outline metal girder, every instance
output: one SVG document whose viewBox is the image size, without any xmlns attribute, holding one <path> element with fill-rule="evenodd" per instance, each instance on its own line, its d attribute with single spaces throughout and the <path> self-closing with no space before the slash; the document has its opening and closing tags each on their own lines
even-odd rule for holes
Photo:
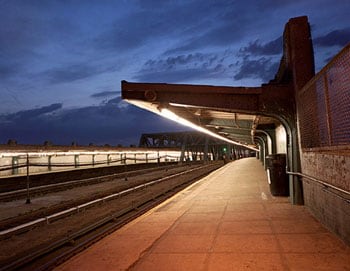
<svg viewBox="0 0 350 271">
<path fill-rule="evenodd" d="M 287 109 L 291 107 L 291 88 L 287 85 L 263 85 L 260 87 L 251 88 L 233 87 L 226 87 L 202 85 L 169 84 L 149 83 L 135 83 L 122 81 L 122 98 L 129 100 L 132 104 L 133 100 L 154 104 L 174 110 L 186 107 L 190 113 L 195 115 L 202 111 L 209 110 L 237 113 L 254 114 L 252 115 L 290 114 Z"/>
<path fill-rule="evenodd" d="M 198 132 L 187 131 L 185 132 L 155 133 L 149 133 L 141 135 L 139 147 L 166 148 L 174 148 L 181 149 L 183 155 L 190 152 L 194 161 L 198 154 L 203 155 L 204 160 L 207 160 L 208 153 L 211 153 L 214 159 L 218 159 L 222 158 L 223 154 L 227 155 L 232 156 L 233 159 L 236 159 L 236 153 L 242 153 L 238 156 L 242 156 L 242 154 L 247 155 L 245 148 L 239 146 L 237 147 L 228 147 L 226 142 L 221 141 Z M 184 159 L 182 157 L 181 161 Z M 226 151 L 222 150 L 226 149 Z"/>
<path fill-rule="evenodd" d="M 188 131 L 185 132 L 168 132 L 160 133 L 146 133 L 141 135 L 140 140 L 139 147 L 143 147 L 176 148 L 181 148 L 185 143 L 187 147 L 188 146 L 203 146 L 206 144 L 211 145 L 226 144 L 223 142 L 212 138 L 208 139 L 207 136 L 198 132 Z"/>
</svg>

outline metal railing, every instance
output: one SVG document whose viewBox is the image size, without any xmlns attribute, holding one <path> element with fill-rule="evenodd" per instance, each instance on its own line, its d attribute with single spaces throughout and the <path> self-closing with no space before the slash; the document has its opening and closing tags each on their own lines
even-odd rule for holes
<svg viewBox="0 0 350 271">
<path fill-rule="evenodd" d="M 31 174 L 55 171 L 70 170 L 76 168 L 82 168 L 100 166 L 112 166 L 139 163 L 154 163 L 175 161 L 180 161 L 181 153 L 180 151 L 149 151 L 145 152 L 48 152 L 44 153 L 40 152 L 30 152 L 26 153 L 18 152 L 19 153 L 14 152 L 10 153 L 6 152 L 0 153 L 0 176 L 6 177 L 15 175 L 26 174 L 29 169 Z"/>
<path fill-rule="evenodd" d="M 289 171 L 285 172 L 289 175 L 292 175 L 307 179 L 325 188 L 326 189 L 325 191 L 332 193 L 332 194 L 348 203 L 350 203 L 350 192 L 342 189 L 333 185 L 318 179 L 309 175 L 298 172 L 292 172 Z"/>
</svg>

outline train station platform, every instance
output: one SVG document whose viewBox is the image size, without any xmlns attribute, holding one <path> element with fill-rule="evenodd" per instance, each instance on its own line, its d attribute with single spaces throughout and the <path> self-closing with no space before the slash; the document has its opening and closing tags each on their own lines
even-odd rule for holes
<svg viewBox="0 0 350 271">
<path fill-rule="evenodd" d="M 195 270 L 338 270 L 350 270 L 350 248 L 311 216 L 305 206 L 291 205 L 286 197 L 273 197 L 270 193 L 265 172 L 260 162 L 255 158 L 245 158 L 228 164 L 197 182 L 135 220 L 100 241 L 55 269 L 60 271 L 77 270 Z"/>
</svg>

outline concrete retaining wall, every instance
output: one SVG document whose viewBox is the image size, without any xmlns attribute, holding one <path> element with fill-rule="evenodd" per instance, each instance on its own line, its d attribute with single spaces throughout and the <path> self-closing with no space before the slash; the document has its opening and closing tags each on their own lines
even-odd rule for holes
<svg viewBox="0 0 350 271">
<path fill-rule="evenodd" d="M 347 243 L 350 244 L 350 198 L 345 194 L 332 189 L 304 178 L 303 182 L 304 196 L 305 204 L 317 219 Z M 322 152 L 303 152 L 301 157 L 302 161 L 302 172 L 317 179 L 346 191 L 350 191 L 350 155 L 344 155 Z M 347 198 L 347 200 L 342 198 L 343 197 Z"/>
</svg>

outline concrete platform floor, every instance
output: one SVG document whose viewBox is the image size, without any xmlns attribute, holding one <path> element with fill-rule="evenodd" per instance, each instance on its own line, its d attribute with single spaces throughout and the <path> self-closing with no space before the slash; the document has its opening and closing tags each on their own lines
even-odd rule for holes
<svg viewBox="0 0 350 271">
<path fill-rule="evenodd" d="M 142 271 L 155 270 L 281 270 L 350 270 L 350 248 L 326 229 L 310 215 L 304 206 L 292 206 L 286 197 L 271 197 L 264 169 L 256 158 L 247 158 L 230 163 L 196 183 L 150 211 L 61 265 L 55 270 L 138 270 Z"/>
</svg>

